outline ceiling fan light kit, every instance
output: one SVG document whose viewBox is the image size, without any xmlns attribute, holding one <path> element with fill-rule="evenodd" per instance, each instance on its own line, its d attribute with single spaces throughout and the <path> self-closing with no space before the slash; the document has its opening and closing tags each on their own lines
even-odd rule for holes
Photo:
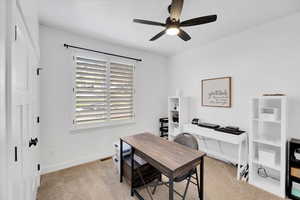
<svg viewBox="0 0 300 200">
<path fill-rule="evenodd" d="M 169 14 L 170 12 L 170 17 L 167 18 L 165 23 L 156 22 L 147 20 L 138 19 L 134 19 L 133 22 L 142 24 L 165 27 L 163 28 L 166 28 L 149 40 L 151 41 L 155 41 L 156 40 L 165 34 L 173 36 L 178 35 L 181 39 L 185 41 L 189 41 L 191 38 L 188 33 L 187 33 L 180 27 L 186 27 L 193 26 L 215 22 L 217 19 L 217 15 L 211 15 L 195 18 L 181 22 L 180 21 L 181 13 L 183 8 L 184 0 L 172 0 L 171 4 L 168 8 Z"/>
<path fill-rule="evenodd" d="M 174 35 L 178 35 L 180 31 L 178 27 L 174 26 L 172 27 L 168 27 L 166 31 L 166 34 L 173 36 Z"/>
</svg>

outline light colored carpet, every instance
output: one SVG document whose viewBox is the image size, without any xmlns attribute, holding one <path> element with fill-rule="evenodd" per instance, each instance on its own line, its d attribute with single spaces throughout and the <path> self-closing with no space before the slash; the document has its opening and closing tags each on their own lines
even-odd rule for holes
<svg viewBox="0 0 300 200">
<path fill-rule="evenodd" d="M 43 175 L 41 179 L 41 186 L 38 193 L 38 200 L 134 200 L 138 198 L 131 198 L 129 187 L 126 183 L 119 183 L 119 177 L 114 168 L 112 160 L 102 161 L 98 161 L 74 167 L 56 172 Z M 236 169 L 229 165 L 219 161 L 209 158 L 205 158 L 205 178 L 204 182 L 205 200 L 280 200 L 280 198 L 256 188 L 246 183 L 236 180 Z M 154 197 L 155 200 L 161 200 L 168 199 L 168 189 L 164 186 L 159 186 Z M 194 200 L 198 199 L 196 187 L 191 183 L 187 197 L 188 200 Z M 184 191 L 185 183 L 175 184 L 175 188 L 180 192 Z M 150 199 L 144 189 L 141 193 L 147 200 Z M 176 194 L 175 199 L 180 199 Z"/>
</svg>

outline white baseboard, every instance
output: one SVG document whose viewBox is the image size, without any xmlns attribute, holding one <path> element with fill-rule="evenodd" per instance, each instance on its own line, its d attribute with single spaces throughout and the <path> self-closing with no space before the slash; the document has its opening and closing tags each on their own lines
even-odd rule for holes
<svg viewBox="0 0 300 200">
<path fill-rule="evenodd" d="M 76 166 L 90 162 L 91 162 L 105 158 L 112 156 L 111 154 L 104 155 L 102 154 L 100 155 L 91 155 L 87 156 L 74 160 L 72 160 L 56 164 L 47 166 L 41 166 L 41 173 L 42 175 L 45 174 L 57 171 L 68 168 Z"/>
</svg>

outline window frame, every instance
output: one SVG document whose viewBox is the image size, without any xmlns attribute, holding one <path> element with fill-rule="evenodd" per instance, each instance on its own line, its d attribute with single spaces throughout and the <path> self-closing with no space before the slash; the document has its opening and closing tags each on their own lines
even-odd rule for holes
<svg viewBox="0 0 300 200">
<path fill-rule="evenodd" d="M 126 59 L 123 59 L 111 56 L 98 54 L 99 53 L 88 52 L 77 50 L 73 50 L 72 57 L 72 66 L 71 64 L 72 70 L 72 108 L 71 129 L 72 131 L 88 129 L 94 128 L 111 127 L 125 125 L 130 124 L 134 124 L 136 121 L 136 80 L 135 82 L 136 76 L 136 62 L 134 61 L 131 62 Z M 77 65 L 75 57 L 85 57 L 106 62 L 107 70 L 107 76 L 109 76 L 110 72 L 110 67 L 111 63 L 117 63 L 127 65 L 132 65 L 133 67 L 133 115 L 132 119 L 115 121 L 111 121 L 109 118 L 108 121 L 100 123 L 98 122 L 87 124 L 76 124 L 74 120 L 75 120 L 76 116 L 76 65 Z M 110 109 L 110 106 L 108 106 L 108 109 Z M 109 83 L 107 86 L 109 88 Z M 109 90 L 108 88 L 108 93 L 109 95 Z M 108 114 L 110 115 L 110 111 Z"/>
</svg>

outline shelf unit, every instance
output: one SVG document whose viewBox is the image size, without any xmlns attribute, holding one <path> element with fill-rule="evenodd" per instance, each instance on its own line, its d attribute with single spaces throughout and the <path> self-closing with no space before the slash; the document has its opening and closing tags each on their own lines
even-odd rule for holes
<svg viewBox="0 0 300 200">
<path fill-rule="evenodd" d="M 288 158 L 287 167 L 288 165 L 287 174 L 287 196 L 291 199 L 296 200 L 300 200 L 299 190 L 300 190 L 299 186 L 300 182 L 300 162 L 299 158 L 300 140 L 298 139 L 291 139 L 288 144 Z M 294 155 L 297 154 L 298 154 L 298 156 Z M 295 186 L 293 185 L 296 184 Z"/>
<path fill-rule="evenodd" d="M 174 96 L 168 98 L 168 104 L 169 132 L 169 140 L 173 140 L 176 136 L 182 132 L 182 128 L 183 124 L 185 124 L 189 123 L 189 102 L 188 104 L 189 99 L 188 97 Z"/>
<path fill-rule="evenodd" d="M 255 186 L 274 194 L 283 198 L 285 197 L 286 179 L 286 152 L 287 130 L 287 96 L 264 96 L 260 97 L 252 98 L 251 103 L 251 118 L 250 122 L 249 145 L 249 183 Z M 278 110 L 278 118 L 273 120 L 263 118 L 261 112 L 262 108 L 273 108 Z M 259 151 L 273 152 L 275 155 L 275 164 L 266 162 L 259 159 Z M 258 174 L 258 169 L 264 169 L 266 172 L 268 177 L 263 177 Z"/>
</svg>

